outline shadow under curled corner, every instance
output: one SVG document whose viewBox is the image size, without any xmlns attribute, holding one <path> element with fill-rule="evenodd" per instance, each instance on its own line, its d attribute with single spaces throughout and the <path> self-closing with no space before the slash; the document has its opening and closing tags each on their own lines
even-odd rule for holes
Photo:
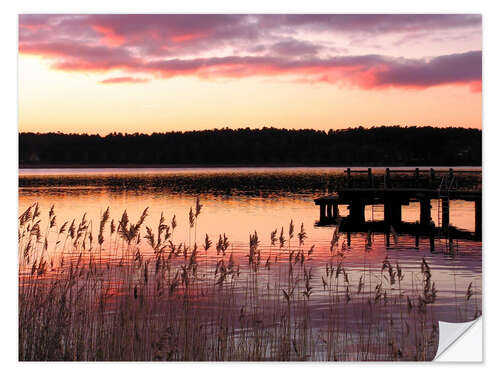
<svg viewBox="0 0 500 375">
<path fill-rule="evenodd" d="M 475 320 L 461 323 L 452 323 L 439 321 L 439 343 L 437 351 L 433 361 L 438 362 L 482 362 L 483 358 L 482 351 L 483 347 L 482 322 L 482 316 Z"/>
</svg>

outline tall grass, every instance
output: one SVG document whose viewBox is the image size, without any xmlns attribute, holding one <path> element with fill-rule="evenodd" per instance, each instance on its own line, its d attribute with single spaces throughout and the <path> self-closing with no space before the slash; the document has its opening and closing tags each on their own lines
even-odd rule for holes
<svg viewBox="0 0 500 375">
<path fill-rule="evenodd" d="M 377 269 L 364 267 L 361 278 L 355 280 L 343 263 L 344 245 L 335 231 L 328 258 L 316 257 L 317 248 L 305 246 L 306 233 L 302 224 L 298 233 L 292 220 L 287 229 L 271 229 L 268 243 L 255 232 L 251 234 L 245 255 L 235 252 L 228 235 L 222 232 L 217 240 L 202 235 L 199 245 L 197 220 L 203 208 L 198 199 L 188 216 L 190 233 L 188 243 L 173 241 L 178 219 L 174 215 L 170 221 L 162 214 L 155 229 L 145 225 L 148 207 L 135 222 L 124 211 L 119 220 L 111 219 L 110 208 L 104 211 L 97 225 L 84 214 L 81 219 L 59 224 L 53 206 L 44 220 L 38 204 L 31 205 L 19 218 L 19 360 L 149 361 L 158 360 L 187 361 L 208 361 L 403 360 L 431 360 L 436 353 L 438 333 L 432 305 L 440 297 L 428 263 L 422 258 L 420 273 L 409 283 L 403 283 L 406 273 L 387 258 Z M 456 310 L 465 319 L 480 314 L 480 308 L 473 302 L 474 288 L 471 283 L 461 298 L 456 298 Z M 45 231 L 40 226 L 47 220 Z"/>
</svg>

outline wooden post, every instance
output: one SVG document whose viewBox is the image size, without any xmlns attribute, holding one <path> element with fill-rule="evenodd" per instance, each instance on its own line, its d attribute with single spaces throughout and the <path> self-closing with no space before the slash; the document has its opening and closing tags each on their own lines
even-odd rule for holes
<svg viewBox="0 0 500 375">
<path fill-rule="evenodd" d="M 389 188 L 390 186 L 390 169 L 388 168 L 386 168 L 384 178 L 384 188 Z"/>
<path fill-rule="evenodd" d="M 419 179 L 419 169 L 418 166 L 415 170 L 414 175 L 414 179 L 415 187 L 419 186 L 418 185 Z"/>
<path fill-rule="evenodd" d="M 325 216 L 326 207 L 325 203 L 320 203 L 320 222 L 324 222 L 325 218 L 326 214 Z"/>
<path fill-rule="evenodd" d="M 431 189 L 433 185 L 434 184 L 435 176 L 435 172 L 433 168 L 430 168 L 429 177 L 429 182 Z"/>
<path fill-rule="evenodd" d="M 447 197 L 443 198 L 442 199 L 442 225 L 443 229 L 447 230 L 449 226 L 449 212 L 450 214 L 449 205 L 449 198 L 445 198 Z"/>
<path fill-rule="evenodd" d="M 327 217 L 329 220 L 332 219 L 332 211 L 333 205 L 332 203 L 328 203 L 327 206 Z"/>
<path fill-rule="evenodd" d="M 389 247 L 390 245 L 390 232 L 388 228 L 385 234 L 385 237 L 386 247 Z"/>
<path fill-rule="evenodd" d="M 386 200 L 384 203 L 384 222 L 388 224 L 397 224 L 401 223 L 402 216 L 401 213 L 402 209 L 401 204 L 402 203 L 396 200 Z"/>
<path fill-rule="evenodd" d="M 479 197 L 481 198 L 475 200 L 475 233 L 478 237 L 482 236 L 482 197 Z"/>
<path fill-rule="evenodd" d="M 349 206 L 349 216 L 351 221 L 357 223 L 364 223 L 365 221 L 365 204 L 360 202 L 356 202 L 352 201 Z"/>
<path fill-rule="evenodd" d="M 350 229 L 347 233 L 347 245 L 350 249 L 351 243 L 351 234 Z"/>
<path fill-rule="evenodd" d="M 368 168 L 368 185 L 371 189 L 373 186 L 373 182 L 372 169 L 370 168 Z"/>
<path fill-rule="evenodd" d="M 453 177 L 454 173 L 452 168 L 449 168 L 449 183 L 451 184 Z"/>
<path fill-rule="evenodd" d="M 349 168 L 348 167 L 346 172 L 347 174 L 347 187 L 351 187 L 351 169 Z"/>
<path fill-rule="evenodd" d="M 337 204 L 333 204 L 333 211 L 332 215 L 333 219 L 337 219 L 339 213 L 338 209 L 338 205 Z"/>
<path fill-rule="evenodd" d="M 392 219 L 391 211 L 391 207 L 389 201 L 386 200 L 384 203 L 384 221 L 386 224 L 390 224 Z"/>
<path fill-rule="evenodd" d="M 425 226 L 429 225 L 431 218 L 431 208 L 430 199 L 427 197 L 420 199 L 420 224 Z"/>
<path fill-rule="evenodd" d="M 417 232 L 415 236 L 415 246 L 418 250 L 419 246 L 419 233 Z"/>
<path fill-rule="evenodd" d="M 399 202 L 394 200 L 391 212 L 393 219 L 393 223 L 396 224 L 400 224 L 402 220 L 402 204 Z"/>
</svg>

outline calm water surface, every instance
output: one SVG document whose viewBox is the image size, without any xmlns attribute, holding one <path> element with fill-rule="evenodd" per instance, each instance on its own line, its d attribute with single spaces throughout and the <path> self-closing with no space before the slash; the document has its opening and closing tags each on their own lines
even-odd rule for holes
<svg viewBox="0 0 500 375">
<path fill-rule="evenodd" d="M 368 242 L 367 233 L 353 233 L 348 247 L 346 234 L 341 234 L 335 249 L 330 249 L 334 228 L 314 226 L 320 213 L 312 200 L 324 194 L 325 190 L 290 192 L 286 190 L 258 192 L 227 193 L 223 191 L 198 193 L 173 191 L 150 186 L 146 183 L 139 188 L 132 189 L 87 184 L 83 186 L 64 186 L 64 179 L 81 175 L 94 176 L 96 180 L 117 175 L 132 179 L 139 179 L 147 175 L 164 178 L 181 173 L 190 176 L 195 180 L 201 174 L 213 173 L 252 174 L 329 173 L 342 175 L 344 168 L 290 168 L 264 169 L 252 168 L 230 169 L 176 168 L 172 169 L 110 169 L 20 170 L 20 179 L 33 177 L 58 176 L 62 182 L 57 187 L 51 186 L 23 187 L 19 188 L 19 213 L 23 212 L 31 204 L 39 202 L 42 212 L 42 221 L 46 219 L 48 210 L 54 205 L 58 225 L 76 218 L 78 223 L 84 212 L 91 219 L 94 227 L 98 227 L 101 213 L 110 206 L 111 218 L 118 222 L 125 209 L 132 223 L 137 221 L 144 209 L 149 206 L 149 214 L 145 222 L 148 227 L 156 228 L 162 211 L 168 222 L 175 214 L 178 225 L 174 233 L 174 242 L 201 243 L 207 233 L 214 243 L 223 232 L 229 237 L 230 249 L 239 263 L 247 262 L 249 235 L 255 231 L 259 236 L 263 257 L 274 257 L 276 262 L 289 259 L 285 256 L 276 257 L 279 252 L 269 246 L 271 232 L 278 228 L 278 236 L 282 226 L 287 235 L 291 219 L 295 227 L 295 235 L 291 245 L 298 246 L 296 235 L 302 223 L 307 236 L 303 246 L 308 249 L 315 245 L 310 261 L 315 276 L 312 280 L 314 291 L 312 299 L 316 299 L 319 313 L 322 305 L 321 292 L 321 277 L 325 272 L 325 264 L 329 262 L 342 263 L 349 272 L 351 280 L 357 280 L 369 271 L 369 279 L 364 280 L 364 288 L 373 288 L 383 276 L 375 277 L 371 274 L 380 273 L 382 263 L 386 257 L 394 264 L 398 262 L 405 274 L 403 285 L 410 288 L 421 281 L 420 265 L 424 256 L 432 270 L 432 277 L 438 291 L 438 297 L 433 307 L 436 320 L 457 321 L 473 319 L 474 309 L 481 309 L 482 277 L 482 243 L 477 241 L 453 241 L 451 248 L 447 240 L 437 240 L 435 252 L 430 253 L 428 237 L 421 237 L 417 248 L 414 237 L 401 235 L 391 239 L 390 246 L 386 246 L 384 234 L 374 233 Z M 452 201 L 450 205 L 450 224 L 458 228 L 470 231 L 474 231 L 474 202 Z M 196 196 L 200 197 L 203 206 L 195 230 L 190 230 L 188 216 L 190 208 L 194 207 Z M 458 301 L 463 301 L 467 287 L 471 282 L 474 291 L 468 312 L 458 312 L 455 306 Z M 419 206 L 417 202 L 403 207 L 403 221 L 414 222 L 419 218 Z M 365 214 L 367 220 L 381 220 L 384 213 L 374 211 L 368 205 Z M 437 222 L 437 201 L 432 201 L 432 219 Z M 272 267 L 268 272 L 268 281 L 280 277 Z M 218 259 L 213 246 L 206 256 L 210 260 Z M 340 215 L 347 215 L 347 207 L 340 206 Z M 144 240 L 141 246 L 146 254 L 150 250 Z M 57 241 L 54 233 L 50 241 Z"/>
</svg>

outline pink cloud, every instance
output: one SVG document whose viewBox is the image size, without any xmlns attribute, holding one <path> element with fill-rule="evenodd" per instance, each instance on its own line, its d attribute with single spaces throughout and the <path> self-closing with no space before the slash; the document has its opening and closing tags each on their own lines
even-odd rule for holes
<svg viewBox="0 0 500 375">
<path fill-rule="evenodd" d="M 470 85 L 472 92 L 481 92 L 482 54 L 480 50 L 438 56 L 428 59 L 409 59 L 380 55 L 327 55 L 324 51 L 330 51 L 318 40 L 299 38 L 298 32 L 316 31 L 349 34 L 359 38 L 361 34 L 407 33 L 416 31 L 415 37 L 440 30 L 466 30 L 481 27 L 481 16 L 473 15 L 21 15 L 20 20 L 19 53 L 40 56 L 51 60 L 53 69 L 69 71 L 104 72 L 122 72 L 128 74 L 141 74 L 166 79 L 177 76 L 195 76 L 203 79 L 238 78 L 257 76 L 294 76 L 297 81 L 311 82 L 344 83 L 365 89 L 403 88 L 418 89 L 447 84 Z M 130 76 L 101 81 L 100 83 L 145 82 Z M 220 56 L 222 48 L 229 49 L 224 56 Z"/>
<path fill-rule="evenodd" d="M 99 83 L 104 84 L 109 84 L 130 83 L 145 83 L 150 81 L 149 79 L 124 76 L 125 77 L 119 77 L 107 79 L 99 81 Z"/>
<path fill-rule="evenodd" d="M 92 28 L 103 36 L 102 39 L 105 44 L 109 46 L 119 46 L 123 44 L 125 42 L 125 38 L 123 36 L 115 34 L 115 32 L 110 28 L 108 28 L 104 26 L 96 25 L 92 25 Z"/>
</svg>

